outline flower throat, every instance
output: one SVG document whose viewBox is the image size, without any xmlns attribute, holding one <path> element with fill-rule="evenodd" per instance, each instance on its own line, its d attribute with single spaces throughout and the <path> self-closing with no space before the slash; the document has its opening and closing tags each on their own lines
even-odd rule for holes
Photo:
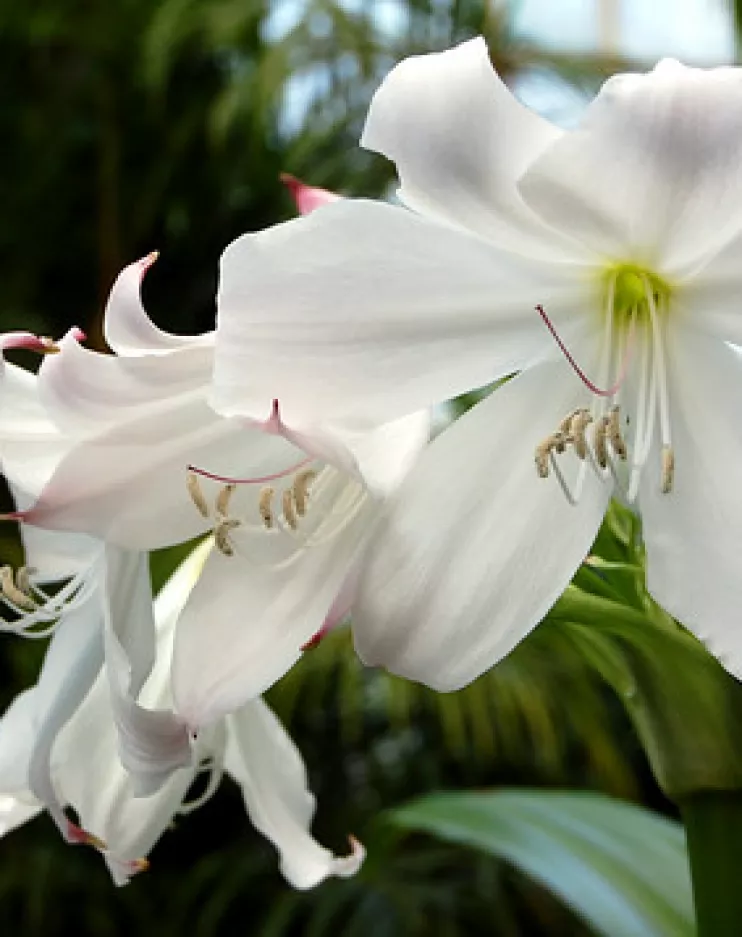
<svg viewBox="0 0 742 937">
<path fill-rule="evenodd" d="M 579 502 L 588 466 L 602 479 L 612 478 L 623 489 L 628 502 L 635 500 L 643 470 L 647 462 L 656 428 L 660 439 L 659 485 L 662 494 L 671 492 L 674 480 L 675 461 L 672 447 L 663 324 L 668 310 L 671 291 L 666 281 L 634 264 L 616 264 L 607 268 L 603 274 L 604 316 L 602 344 L 598 372 L 593 380 L 578 363 L 541 305 L 536 309 L 560 350 L 590 395 L 587 405 L 567 413 L 553 432 L 536 446 L 535 461 L 539 477 L 548 478 L 552 470 L 568 500 L 575 504 Z M 581 462 L 574 487 L 569 484 L 559 464 L 559 458 L 572 451 Z M 637 382 L 632 406 L 625 401 L 626 383 Z M 629 424 L 629 408 L 632 428 L 630 441 L 625 437 Z M 624 462 L 629 474 L 618 467 Z"/>
</svg>

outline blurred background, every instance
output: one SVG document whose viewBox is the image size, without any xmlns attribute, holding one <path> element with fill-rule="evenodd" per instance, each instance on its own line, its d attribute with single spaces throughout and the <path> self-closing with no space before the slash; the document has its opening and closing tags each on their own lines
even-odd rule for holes
<svg viewBox="0 0 742 937">
<path fill-rule="evenodd" d="M 560 124 L 571 125 L 604 78 L 616 70 L 647 67 L 664 54 L 705 65 L 734 62 L 742 5 L 717 0 L 344 0 L 37 0 L 32 4 L 0 0 L 0 327 L 58 336 L 75 323 L 101 348 L 100 319 L 107 292 L 121 267 L 156 248 L 162 255 L 145 282 L 145 303 L 156 322 L 177 333 L 211 328 L 218 256 L 231 238 L 292 216 L 293 204 L 278 179 L 281 170 L 346 194 L 383 196 L 391 192 L 394 172 L 382 159 L 355 148 L 370 96 L 392 64 L 409 54 L 442 49 L 482 32 L 499 72 L 523 100 Z M 356 880 L 327 883 L 309 894 L 291 893 L 281 881 L 272 848 L 250 828 L 237 788 L 226 781 L 208 805 L 175 823 L 151 856 L 152 868 L 119 891 L 92 850 L 66 848 L 45 816 L 0 842 L 0 933 L 18 935 L 281 935 L 580 935 L 589 931 L 548 893 L 504 863 L 421 836 L 402 836 L 385 826 L 382 812 L 426 791 L 511 786 L 590 789 L 615 794 L 672 814 L 672 808 L 657 789 L 624 709 L 558 621 L 547 621 L 502 664 L 460 694 L 441 696 L 359 667 L 343 632 L 324 642 L 269 694 L 302 751 L 319 801 L 316 835 L 342 853 L 349 830 L 364 841 L 372 854 Z M 39 643 L 1 637 L 0 704 L 34 681 L 43 649 Z M 19 561 L 11 533 L 0 544 L 8 563 Z M 606 556 L 619 547 L 615 532 L 606 534 Z M 160 557 L 158 575 L 172 562 Z"/>
</svg>

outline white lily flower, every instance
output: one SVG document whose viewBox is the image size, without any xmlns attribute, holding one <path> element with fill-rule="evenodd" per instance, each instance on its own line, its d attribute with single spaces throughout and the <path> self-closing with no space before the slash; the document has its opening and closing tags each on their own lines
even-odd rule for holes
<svg viewBox="0 0 742 937">
<path fill-rule="evenodd" d="M 154 794 L 138 796 L 136 782 L 119 760 L 115 691 L 112 695 L 104 671 L 91 681 L 83 679 L 93 660 L 102 661 L 99 621 L 88 614 L 90 628 L 76 627 L 74 614 L 67 614 L 54 636 L 37 686 L 20 694 L 0 721 L 0 835 L 10 831 L 46 807 L 70 841 L 92 845 L 103 853 L 115 882 L 120 885 L 147 866 L 145 857 L 178 813 L 197 805 L 182 802 L 202 763 L 209 760 L 213 777 L 205 795 L 212 793 L 225 769 L 242 787 L 246 807 L 253 824 L 278 848 L 283 875 L 295 888 L 313 887 L 329 875 L 352 876 L 363 860 L 363 848 L 351 837 L 352 851 L 348 857 L 335 857 L 311 837 L 309 829 L 314 807 L 300 754 L 263 700 L 253 700 L 226 720 L 199 734 L 192 762 L 175 770 L 166 745 L 154 753 L 165 779 Z M 168 679 L 176 621 L 211 547 L 209 541 L 195 550 L 163 588 L 154 605 L 157 624 L 157 659 L 139 698 L 142 704 L 164 714 L 172 703 Z M 72 823 L 63 811 L 67 805 L 76 810 L 80 825 Z M 93 639 L 85 640 L 86 629 Z"/>
<path fill-rule="evenodd" d="M 227 416 L 255 416 L 260 408 L 256 388 L 271 386 L 289 422 L 322 412 L 330 422 L 355 415 L 381 422 L 521 371 L 434 441 L 382 510 L 354 608 L 355 643 L 363 659 L 447 691 L 463 686 L 507 654 L 548 611 L 590 548 L 610 497 L 616 491 L 637 507 L 643 518 L 649 588 L 656 600 L 699 636 L 730 672 L 742 677 L 741 583 L 736 563 L 742 524 L 742 492 L 737 479 L 742 366 L 728 343 L 742 344 L 742 322 L 737 297 L 742 281 L 741 69 L 692 69 L 668 60 L 646 75 L 620 75 L 607 81 L 576 130 L 564 133 L 519 104 L 493 71 L 484 41 L 478 38 L 447 52 L 408 59 L 392 71 L 373 100 L 361 143 L 396 162 L 404 207 L 349 200 L 230 244 L 222 257 L 213 406 Z"/>
<path fill-rule="evenodd" d="M 114 285 L 105 316 L 106 337 L 117 355 L 105 355 L 83 348 L 74 333 L 59 342 L 60 353 L 46 357 L 36 381 L 38 421 L 49 429 L 39 444 L 23 415 L 9 408 L 0 427 L 0 459 L 14 436 L 13 453 L 20 477 L 39 445 L 45 460 L 33 487 L 39 497 L 21 515 L 25 526 L 80 532 L 127 550 L 140 551 L 175 544 L 212 530 L 217 544 L 181 616 L 175 643 L 172 674 L 178 725 L 160 727 L 171 740 L 176 762 L 181 756 L 183 726 L 195 731 L 260 695 L 299 659 L 304 648 L 347 615 L 361 559 L 382 495 L 398 484 L 429 437 L 429 415 L 417 413 L 384 423 L 340 421 L 333 424 L 308 419 L 286 426 L 277 401 L 266 395 L 263 416 L 253 421 L 218 416 L 207 403 L 213 365 L 214 334 L 183 338 L 159 331 L 147 316 L 140 299 L 140 280 L 154 259 L 153 255 L 125 269 Z M 143 615 L 136 619 L 137 635 L 109 638 L 106 647 L 122 700 L 118 715 L 129 720 L 132 752 L 143 723 L 132 706 L 151 665 L 152 626 Z M 160 731 L 149 716 L 144 721 L 156 735 Z"/>
</svg>

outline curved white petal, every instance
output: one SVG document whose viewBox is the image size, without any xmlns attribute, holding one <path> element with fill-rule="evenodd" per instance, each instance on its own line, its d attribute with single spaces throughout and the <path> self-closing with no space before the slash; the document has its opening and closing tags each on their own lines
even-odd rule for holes
<svg viewBox="0 0 742 937">
<path fill-rule="evenodd" d="M 20 693 L 12 702 L 0 720 L 0 793 L 4 795 L 14 795 L 28 792 L 28 768 L 34 740 L 37 703 L 36 687 L 32 687 Z"/>
<path fill-rule="evenodd" d="M 302 647 L 320 630 L 368 533 L 374 505 L 357 482 L 349 481 L 329 467 L 321 478 L 324 492 L 316 495 L 313 487 L 306 516 L 299 519 L 297 530 L 283 529 L 281 518 L 276 516 L 272 530 L 257 527 L 250 517 L 230 534 L 234 556 L 215 550 L 209 558 L 177 625 L 173 664 L 173 691 L 177 711 L 191 728 L 202 726 L 237 708 L 269 687 L 299 659 Z"/>
<path fill-rule="evenodd" d="M 660 493 L 658 473 L 651 468 L 659 465 L 659 453 L 651 454 L 641 482 L 640 507 L 647 550 L 647 587 L 657 601 L 698 636 L 729 671 L 742 679 L 742 580 L 739 574 L 739 545 L 742 538 L 742 490 L 739 483 L 739 467 L 742 456 L 741 438 L 737 429 L 742 411 L 742 357 L 723 342 L 695 331 L 673 329 L 668 340 L 668 369 L 671 386 L 671 419 L 675 465 L 674 489 L 668 494 Z"/>
<path fill-rule="evenodd" d="M 309 829 L 315 806 L 314 797 L 308 789 L 306 771 L 299 752 L 275 716 L 262 700 L 256 699 L 227 719 L 228 733 L 225 767 L 241 787 L 248 814 L 254 826 L 275 845 L 280 855 L 281 872 L 290 884 L 301 889 L 314 887 L 329 876 L 349 877 L 359 869 L 365 855 L 362 845 L 351 838 L 351 854 L 344 857 L 336 857 L 312 838 Z"/>
<path fill-rule="evenodd" d="M 128 266 L 120 273 L 111 290 L 104 316 L 104 335 L 108 344 L 117 354 L 134 356 L 164 354 L 195 346 L 209 346 L 213 344 L 213 332 L 195 336 L 182 336 L 164 332 L 151 321 L 142 304 L 140 292 L 142 279 L 149 268 L 157 258 L 157 254 L 152 254 Z"/>
<path fill-rule="evenodd" d="M 476 238 L 390 205 L 343 200 L 316 213 L 234 241 L 222 255 L 213 405 L 220 413 L 263 419 L 273 399 L 279 399 L 283 419 L 288 426 L 323 425 L 358 419 L 370 426 L 388 422 L 510 373 L 553 346 L 533 306 L 544 303 L 567 333 L 574 322 L 576 305 L 586 286 L 583 266 L 541 263 L 526 257 L 508 255 Z"/>
<path fill-rule="evenodd" d="M 38 392 L 41 403 L 59 431 L 78 437 L 95 436 L 111 427 L 158 414 L 165 418 L 173 408 L 204 399 L 211 377 L 213 362 L 213 346 L 188 348 L 168 355 L 117 356 L 104 354 L 85 348 L 70 334 L 60 342 L 60 354 L 47 356 L 38 373 Z"/>
<path fill-rule="evenodd" d="M 176 768 L 190 765 L 192 760 L 188 731 L 184 723 L 168 708 L 146 708 L 138 703 L 139 694 L 153 670 L 156 654 L 156 634 L 147 555 L 119 550 L 108 545 L 105 584 L 105 649 L 106 671 L 110 687 L 112 712 L 119 734 L 119 749 L 123 765 L 133 776 L 135 792 L 139 795 L 150 794 L 162 785 Z M 176 606 L 170 620 L 161 622 L 164 632 L 159 641 L 170 640 L 172 627 L 178 610 Z M 161 645 L 161 658 L 166 655 L 165 672 L 160 674 L 160 686 L 166 685 L 167 665 L 170 656 Z M 186 590 L 182 598 L 184 604 L 188 594 Z"/>
<path fill-rule="evenodd" d="M 136 796 L 135 781 L 119 760 L 118 739 L 106 680 L 102 675 L 60 736 L 55 749 L 55 784 L 61 799 L 76 810 L 82 829 L 102 841 L 102 851 L 116 884 L 125 884 L 131 876 L 145 868 L 144 858 L 172 821 L 195 775 L 195 768 L 181 769 L 173 772 L 157 793 L 146 797 Z"/>
<path fill-rule="evenodd" d="M 609 79 L 589 108 L 581 126 L 549 147 L 525 174 L 519 186 L 527 203 L 549 223 L 609 258 L 644 263 L 669 274 L 723 244 L 742 224 L 742 177 L 738 170 L 742 133 L 742 112 L 737 104 L 742 90 L 742 71 L 735 68 L 702 69 L 686 68 L 675 61 L 664 61 L 646 75 L 625 74 Z"/>
<path fill-rule="evenodd" d="M 461 688 L 505 656 L 542 618 L 567 585 L 589 549 L 610 497 L 610 489 L 589 472 L 580 503 L 573 507 L 566 500 L 555 478 L 539 479 L 534 464 L 534 448 L 555 430 L 563 417 L 586 401 L 584 388 L 562 359 L 537 365 L 494 392 L 434 440 L 397 492 L 385 503 L 369 549 L 352 617 L 356 647 L 362 659 L 445 691 Z M 569 472 L 576 468 L 577 458 L 571 454 L 562 459 Z"/>
<path fill-rule="evenodd" d="M 187 540 L 213 527 L 214 518 L 201 515 L 186 489 L 188 464 L 227 476 L 247 477 L 267 475 L 297 462 L 297 451 L 286 441 L 234 420 L 220 419 L 203 401 L 179 402 L 166 414 L 148 414 L 132 423 L 116 426 L 77 445 L 63 460 L 31 510 L 26 513 L 26 522 L 55 529 L 82 530 L 129 549 L 152 549 Z M 205 480 L 203 489 L 211 510 L 219 486 Z"/>
<path fill-rule="evenodd" d="M 36 375 L 6 362 L 0 358 L 0 468 L 13 489 L 36 496 L 46 482 L 61 458 L 69 449 L 72 441 L 65 438 L 53 423 L 40 402 Z"/>
<path fill-rule="evenodd" d="M 360 145 L 383 154 L 395 162 L 401 182 L 399 198 L 416 211 L 447 221 L 508 247 L 554 254 L 558 249 L 558 236 L 546 229 L 523 202 L 515 184 L 519 177 L 544 149 L 561 135 L 561 131 L 519 103 L 494 71 L 484 39 L 479 37 L 447 51 L 408 58 L 394 68 L 373 97 Z"/>
<path fill-rule="evenodd" d="M 63 807 L 52 779 L 52 750 L 61 731 L 73 716 L 87 695 L 99 673 L 103 660 L 103 613 L 99 589 L 91 589 L 80 603 L 67 610 L 62 617 L 48 649 L 36 689 L 36 730 L 29 765 L 28 779 L 31 792 L 43 803 L 66 839 L 73 839 L 75 829 L 63 812 Z"/>
</svg>

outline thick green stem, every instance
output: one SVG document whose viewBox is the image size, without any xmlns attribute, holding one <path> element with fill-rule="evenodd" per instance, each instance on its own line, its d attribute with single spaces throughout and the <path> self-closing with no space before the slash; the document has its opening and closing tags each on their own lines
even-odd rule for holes
<svg viewBox="0 0 742 937">
<path fill-rule="evenodd" d="M 717 791 L 690 795 L 681 801 L 681 810 L 686 829 L 699 937 L 739 937 L 742 929 L 742 791 Z"/>
</svg>

